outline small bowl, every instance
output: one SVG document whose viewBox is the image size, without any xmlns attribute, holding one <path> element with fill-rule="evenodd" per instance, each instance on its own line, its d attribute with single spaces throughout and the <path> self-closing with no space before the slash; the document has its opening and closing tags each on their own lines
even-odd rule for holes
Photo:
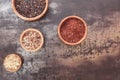
<svg viewBox="0 0 120 80">
<path fill-rule="evenodd" d="M 30 29 L 26 29 L 25 32 L 24 30 L 20 36 L 20 43 L 23 49 L 25 49 L 27 51 L 32 52 L 36 52 L 37 51 L 43 46 L 44 40 L 42 33 L 38 30 L 33 28 L 28 28 Z M 41 43 L 37 48 L 33 50 L 29 50 L 24 46 L 22 42 L 24 40 L 22 40 L 25 33 L 30 31 L 33 31 L 38 33 L 39 34 L 41 39 Z"/>
<path fill-rule="evenodd" d="M 77 16 L 69 16 L 65 18 L 60 22 L 60 23 L 58 27 L 58 35 L 61 40 L 66 44 L 72 46 L 80 44 L 86 37 L 87 33 L 87 26 L 85 21 L 81 18 Z M 61 37 L 61 32 L 60 32 L 62 24 L 67 20 L 72 18 L 73 20 L 73 18 L 78 19 L 82 22 L 85 28 L 85 31 L 83 36 L 78 42 L 72 43 L 69 42 L 63 39 L 62 35 Z"/>
<path fill-rule="evenodd" d="M 22 59 L 20 55 L 13 53 L 6 56 L 5 59 L 4 58 L 3 65 L 6 70 L 10 72 L 15 72 L 18 71 L 21 68 L 22 65 Z M 12 63 L 16 63 L 17 65 L 16 65 L 16 69 L 15 66 L 14 66 L 15 64 Z M 13 66 L 12 65 L 10 66 L 10 64 L 13 64 Z M 10 67 L 8 67 L 8 64 Z M 16 59 L 17 61 L 15 61 Z M 10 67 L 12 67 L 10 68 Z M 17 62 L 17 63 L 16 62 Z M 11 69 L 12 68 L 12 69 Z"/>
<path fill-rule="evenodd" d="M 48 9 L 48 0 L 44 0 L 46 1 L 46 5 L 45 8 L 41 14 L 37 16 L 30 18 L 25 17 L 23 16 L 16 10 L 15 3 L 16 0 L 12 0 L 12 7 L 15 14 L 22 19 L 28 21 L 34 21 L 39 19 L 43 17 L 47 11 Z"/>
</svg>

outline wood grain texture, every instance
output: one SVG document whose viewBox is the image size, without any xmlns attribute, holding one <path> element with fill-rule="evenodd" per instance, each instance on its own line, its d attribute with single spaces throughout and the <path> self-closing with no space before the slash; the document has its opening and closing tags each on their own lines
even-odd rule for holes
<svg viewBox="0 0 120 80">
<path fill-rule="evenodd" d="M 21 19 L 16 16 L 13 11 L 11 7 L 11 0 L 0 0 L 0 80 L 120 80 L 120 1 L 118 0 L 63 0 L 50 0 L 49 3 L 49 9 L 46 15 L 41 19 L 37 21 L 33 22 L 28 22 Z M 65 17 L 72 15 L 76 15 L 81 17 L 87 22 L 88 28 L 88 34 L 86 39 L 80 45 L 72 47 L 66 45 L 59 40 L 57 33 L 57 28 L 60 21 Z M 19 40 L 20 34 L 21 34 L 23 30 L 27 29 L 28 28 L 36 28 L 40 30 L 43 34 L 45 38 L 45 43 L 43 47 L 40 51 L 34 53 L 30 53 L 23 50 L 20 45 Z M 24 62 L 22 67 L 18 72 L 14 73 L 10 73 L 5 70 L 2 64 L 5 57 L 7 55 L 14 52 L 19 53 L 22 57 L 23 55 Z"/>
</svg>

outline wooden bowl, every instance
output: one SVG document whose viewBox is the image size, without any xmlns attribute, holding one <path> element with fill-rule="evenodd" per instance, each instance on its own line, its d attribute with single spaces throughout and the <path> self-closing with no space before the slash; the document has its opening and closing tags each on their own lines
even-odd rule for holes
<svg viewBox="0 0 120 80">
<path fill-rule="evenodd" d="M 87 26 L 85 21 L 81 18 L 77 16 L 69 16 L 65 18 L 60 22 L 60 23 L 58 27 L 58 35 L 61 40 L 66 44 L 72 46 L 79 44 L 86 38 L 87 32 Z M 72 43 L 69 42 L 63 39 L 63 37 L 62 37 L 60 32 L 62 24 L 67 20 L 72 18 L 73 20 L 73 18 L 78 19 L 82 22 L 85 28 L 85 32 L 83 36 L 78 42 Z"/>
<path fill-rule="evenodd" d="M 22 58 L 17 54 L 10 54 L 6 56 L 3 63 L 5 69 L 10 72 L 15 72 L 17 71 L 21 68 L 22 64 Z"/>
<path fill-rule="evenodd" d="M 30 29 L 26 29 L 25 32 L 24 30 L 20 36 L 20 43 L 23 49 L 25 49 L 27 51 L 32 52 L 36 52 L 37 51 L 43 46 L 44 40 L 42 33 L 38 30 L 33 28 L 28 28 Z M 33 31 L 38 33 L 40 35 L 41 41 L 40 40 L 41 43 L 37 48 L 33 50 L 29 50 L 24 46 L 22 42 L 24 41 L 22 40 L 25 33 L 31 31 Z"/>
<path fill-rule="evenodd" d="M 15 1 L 17 0 L 12 0 L 12 7 L 15 14 L 22 19 L 28 21 L 34 21 L 39 19 L 44 16 L 48 9 L 48 0 L 44 0 L 46 1 L 46 5 L 45 8 L 41 14 L 37 16 L 30 18 L 25 17 L 23 16 L 19 13 L 18 12 L 16 9 L 15 5 Z"/>
</svg>

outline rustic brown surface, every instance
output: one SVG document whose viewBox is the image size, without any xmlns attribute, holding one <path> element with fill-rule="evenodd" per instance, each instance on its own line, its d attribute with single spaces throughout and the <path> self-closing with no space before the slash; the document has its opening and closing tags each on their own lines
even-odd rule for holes
<svg viewBox="0 0 120 80">
<path fill-rule="evenodd" d="M 0 80 L 120 80 L 120 0 L 65 0 L 49 0 L 49 9 L 46 15 L 42 19 L 35 22 L 28 22 L 21 19 L 16 16 L 13 12 L 11 6 L 11 0 L 0 0 Z M 61 42 L 57 35 L 57 27 L 60 21 L 65 17 L 71 15 L 77 15 L 81 17 L 87 22 L 88 28 L 88 34 L 86 40 L 79 45 L 77 46 L 71 47 L 66 45 Z M 21 48 L 19 41 L 19 37 L 23 30 L 29 28 L 32 27 L 39 29 L 44 35 L 45 37 L 45 43 L 43 47 L 40 51 L 33 53 L 26 52 L 26 51 Z M 8 72 L 4 69 L 2 64 L 5 56 L 9 54 L 16 52 L 23 56 L 24 62 L 21 69 L 18 72 L 14 73 L 10 73 Z"/>
</svg>

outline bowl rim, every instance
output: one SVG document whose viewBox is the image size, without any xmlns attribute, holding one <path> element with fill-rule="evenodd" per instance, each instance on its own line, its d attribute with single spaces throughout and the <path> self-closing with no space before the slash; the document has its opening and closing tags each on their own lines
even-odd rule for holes
<svg viewBox="0 0 120 80">
<path fill-rule="evenodd" d="M 15 53 L 11 53 L 13 54 L 8 54 L 4 59 L 3 64 L 5 69 L 10 72 L 15 72 L 19 70 L 21 68 L 22 64 L 22 59 L 20 55 Z M 4 62 L 5 64 L 5 60 L 6 60 L 8 56 L 10 56 L 11 55 L 15 55 L 19 57 L 20 61 L 20 67 L 19 65 L 18 69 L 12 71 L 6 68 L 5 67 Z"/>
<path fill-rule="evenodd" d="M 87 34 L 87 29 L 88 31 L 86 23 L 82 18 L 78 16 L 73 15 L 71 16 L 66 17 L 62 20 L 61 21 L 59 24 L 58 29 L 58 35 L 61 40 L 66 44 L 71 46 L 78 45 L 80 43 L 86 38 Z M 60 32 L 61 26 L 63 23 L 64 22 L 68 19 L 70 19 L 71 18 L 76 18 L 82 21 L 85 27 L 85 32 L 83 38 L 82 36 L 82 40 L 81 38 L 78 42 L 74 43 L 70 43 L 64 40 L 62 37 Z"/>
<path fill-rule="evenodd" d="M 25 30 L 21 33 L 20 37 L 20 41 L 21 47 L 25 50 L 29 52 L 35 52 L 41 49 L 44 43 L 44 39 L 43 34 L 37 29 L 33 28 L 29 28 Z M 39 33 L 41 37 L 41 43 L 39 47 L 37 49 L 33 50 L 28 50 L 23 46 L 22 41 L 23 36 L 27 31 L 31 31 L 29 30 L 35 31 Z"/>
<path fill-rule="evenodd" d="M 45 8 L 41 14 L 37 16 L 30 18 L 25 17 L 23 16 L 16 10 L 15 3 L 16 0 L 12 0 L 12 8 L 15 14 L 20 18 L 27 21 L 34 21 L 39 19 L 43 17 L 47 11 L 48 9 L 48 0 L 45 0 L 46 4 Z"/>
</svg>

